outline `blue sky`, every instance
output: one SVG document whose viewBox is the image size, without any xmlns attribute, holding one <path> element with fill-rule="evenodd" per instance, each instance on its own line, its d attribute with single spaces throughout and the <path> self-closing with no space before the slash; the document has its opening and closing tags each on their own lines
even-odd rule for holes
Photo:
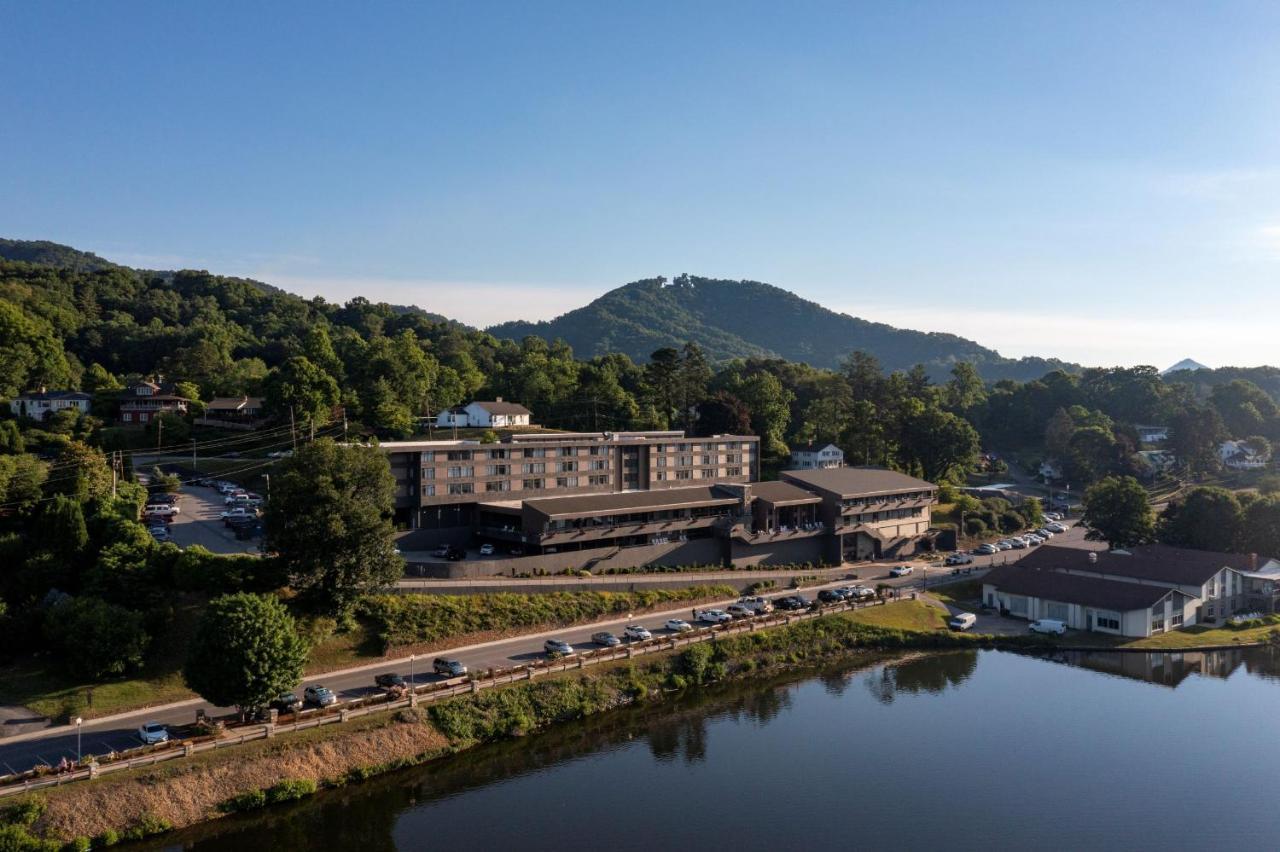
<svg viewBox="0 0 1280 852">
<path fill-rule="evenodd" d="M 480 325 L 511 318 L 548 318 L 629 280 L 682 273 L 768 281 L 841 311 L 901 325 L 960 333 L 1008 353 L 1056 355 L 1096 364 L 1169 363 L 1189 355 L 1212 365 L 1280 363 L 1280 49 L 1278 3 L 377 3 L 40 3 L 0 2 L 0 235 L 58 240 L 142 267 L 188 266 L 257 277 L 302 294 L 407 301 Z"/>
</svg>

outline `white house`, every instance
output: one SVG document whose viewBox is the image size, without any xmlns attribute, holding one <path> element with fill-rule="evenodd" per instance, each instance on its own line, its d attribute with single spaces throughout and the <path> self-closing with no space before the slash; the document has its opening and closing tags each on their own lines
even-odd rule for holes
<svg viewBox="0 0 1280 852">
<path fill-rule="evenodd" d="M 457 406 L 440 412 L 436 422 L 438 427 L 447 427 L 498 428 L 530 425 L 531 411 L 520 404 L 507 402 L 500 397 L 493 401 L 474 401 L 462 406 Z"/>
<path fill-rule="evenodd" d="M 1257 470 L 1266 468 L 1269 461 L 1268 454 L 1259 452 L 1245 441 L 1229 440 L 1222 443 L 1219 448 L 1218 453 L 1220 461 L 1225 467 L 1235 470 Z"/>
<path fill-rule="evenodd" d="M 42 387 L 39 390 L 22 394 L 10 400 L 10 409 L 14 415 L 27 417 L 37 420 L 42 420 L 55 412 L 67 409 L 74 409 L 83 413 L 88 413 L 92 399 L 91 395 L 83 392 L 66 390 L 48 390 Z"/>
<path fill-rule="evenodd" d="M 844 453 L 840 448 L 830 443 L 821 445 L 811 442 L 792 449 L 790 457 L 792 469 L 822 469 L 839 468 L 844 466 Z"/>
<path fill-rule="evenodd" d="M 1169 427 L 1165 426 L 1151 425 L 1135 425 L 1134 428 L 1141 443 L 1148 444 L 1154 444 L 1161 443 L 1168 440 L 1169 436 Z"/>
<path fill-rule="evenodd" d="M 1062 479 L 1063 475 L 1063 471 L 1060 463 L 1054 460 L 1046 460 L 1040 463 L 1038 470 L 1038 474 L 1046 481 L 1054 481 Z"/>
</svg>

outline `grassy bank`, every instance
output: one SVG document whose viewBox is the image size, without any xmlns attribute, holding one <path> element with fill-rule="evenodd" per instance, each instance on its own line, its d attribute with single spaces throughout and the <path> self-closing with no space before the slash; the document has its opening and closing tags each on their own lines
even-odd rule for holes
<svg viewBox="0 0 1280 852">
<path fill-rule="evenodd" d="M 696 645 L 674 652 L 485 691 L 410 711 L 371 715 L 348 723 L 204 754 L 185 760 L 54 789 L 40 796 L 41 812 L 31 829 L 35 834 L 64 841 L 136 830 L 138 826 L 190 825 L 230 812 L 288 798 L 301 790 L 338 786 L 396 768 L 417 764 L 473 745 L 526 734 L 639 701 L 658 701 L 688 687 L 769 674 L 888 649 L 973 647 L 975 638 L 942 631 L 912 632 L 886 627 L 881 623 L 916 623 L 925 617 L 919 602 L 903 602 L 875 608 L 892 616 L 869 616 L 870 610 L 841 614 Z"/>
<path fill-rule="evenodd" d="M 1235 629 L 1227 627 L 1210 627 L 1206 625 L 1197 625 L 1166 633 L 1120 643 L 1117 647 L 1139 650 L 1181 650 L 1211 646 L 1224 646 L 1254 644 L 1272 640 L 1273 635 L 1280 635 L 1280 627 L 1273 622 L 1258 626 Z"/>
</svg>

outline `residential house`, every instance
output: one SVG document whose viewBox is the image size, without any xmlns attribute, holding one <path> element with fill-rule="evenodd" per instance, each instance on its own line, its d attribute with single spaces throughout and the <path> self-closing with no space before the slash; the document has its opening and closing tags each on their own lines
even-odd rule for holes
<svg viewBox="0 0 1280 852">
<path fill-rule="evenodd" d="M 1169 427 L 1156 425 L 1136 425 L 1133 427 L 1137 435 L 1139 442 L 1145 444 L 1158 444 L 1167 441 L 1169 437 Z"/>
<path fill-rule="evenodd" d="M 1061 480 L 1064 474 L 1061 463 L 1055 460 L 1046 460 L 1041 462 L 1038 469 L 1038 475 L 1047 482 Z"/>
<path fill-rule="evenodd" d="M 499 428 L 531 425 L 531 411 L 520 404 L 507 402 L 499 397 L 492 401 L 474 401 L 462 406 L 456 406 L 441 412 L 437 418 L 436 425 L 440 427 Z"/>
<path fill-rule="evenodd" d="M 839 447 L 831 443 L 821 444 L 812 442 L 792 448 L 790 456 L 791 468 L 796 470 L 838 468 L 844 466 L 844 453 Z"/>
<path fill-rule="evenodd" d="M 1067 572 L 1036 568 L 1015 563 L 994 568 L 983 577 L 983 602 L 1007 616 L 1030 620 L 1051 619 L 1061 621 L 1070 629 L 1085 630 L 1129 637 L 1144 637 L 1194 623 L 1193 597 L 1175 588 L 1072 574 Z"/>
<path fill-rule="evenodd" d="M 120 396 L 119 419 L 123 425 L 145 425 L 162 413 L 183 416 L 187 413 L 189 400 L 177 394 L 172 385 L 155 381 L 142 381 L 127 388 Z"/>
<path fill-rule="evenodd" d="M 88 414 L 92 398 L 90 394 L 78 391 L 64 390 L 49 390 L 42 387 L 37 390 L 22 394 L 10 400 L 10 410 L 16 416 L 27 417 L 36 420 L 43 420 L 57 411 L 72 409 Z"/>
<path fill-rule="evenodd" d="M 1238 440 L 1229 440 L 1222 443 L 1219 447 L 1218 453 L 1221 463 L 1230 470 L 1258 470 L 1266 468 L 1270 459 L 1268 453 L 1260 452 L 1246 441 Z"/>
<path fill-rule="evenodd" d="M 218 397 L 206 404 L 204 416 L 198 421 L 201 425 L 252 426 L 262 419 L 263 411 L 263 400 L 259 397 L 240 396 L 228 398 Z"/>
</svg>

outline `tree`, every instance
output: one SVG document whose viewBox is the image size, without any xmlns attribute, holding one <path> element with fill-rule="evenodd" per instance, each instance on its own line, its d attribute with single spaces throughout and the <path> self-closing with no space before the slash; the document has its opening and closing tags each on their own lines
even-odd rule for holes
<svg viewBox="0 0 1280 852">
<path fill-rule="evenodd" d="M 9 454 L 22 454 L 25 450 L 25 442 L 17 422 L 12 420 L 0 421 L 0 453 Z"/>
<path fill-rule="evenodd" d="M 93 597 L 68 598 L 52 607 L 46 615 L 44 630 L 47 642 L 59 650 L 62 661 L 74 675 L 95 680 L 126 675 L 141 668 L 150 639 L 144 628 L 141 614 Z"/>
<path fill-rule="evenodd" d="M 304 356 L 294 356 L 268 375 L 266 400 L 269 407 L 281 416 L 293 415 L 296 421 L 321 425 L 327 422 L 333 407 L 339 400 L 339 391 L 335 379 Z"/>
<path fill-rule="evenodd" d="M 89 537 L 81 504 L 74 499 L 65 495 L 57 495 L 44 505 L 35 527 L 35 537 L 38 545 L 52 554 L 66 565 L 71 566 L 83 553 L 89 541 Z"/>
<path fill-rule="evenodd" d="M 70 441 L 57 456 L 54 465 L 59 474 L 50 483 L 53 493 L 65 494 L 83 502 L 110 494 L 113 480 L 111 470 L 102 451 L 78 441 Z"/>
<path fill-rule="evenodd" d="M 1137 480 L 1130 476 L 1120 477 L 1105 477 L 1085 492 L 1083 521 L 1089 528 L 1086 538 L 1105 541 L 1113 548 L 1122 548 L 1149 542 L 1155 535 L 1155 515 L 1145 490 Z"/>
<path fill-rule="evenodd" d="M 977 432 L 970 424 L 958 416 L 932 406 L 924 406 L 922 410 L 908 416 L 902 427 L 902 438 L 899 450 L 904 459 L 914 463 L 923 478 L 931 482 L 938 482 L 962 475 L 976 461 L 980 448 L 980 440 Z"/>
<path fill-rule="evenodd" d="M 712 376 L 712 372 L 701 349 L 696 343 L 688 342 L 683 349 L 679 366 L 676 372 L 676 384 L 675 399 L 679 406 L 679 416 L 684 428 L 688 431 L 693 432 L 697 404 L 706 395 L 707 385 Z"/>
<path fill-rule="evenodd" d="M 48 475 L 48 468 L 34 456 L 24 454 L 11 456 L 0 456 L 0 503 L 7 509 L 26 511 L 38 504 L 42 496 L 43 486 Z"/>
<path fill-rule="evenodd" d="M 1219 463 L 1217 449 L 1219 445 L 1227 436 L 1227 431 L 1221 417 L 1215 409 L 1207 407 L 1192 407 L 1178 412 L 1171 420 L 1169 445 L 1180 466 L 1193 475 L 1206 474 L 1216 469 Z"/>
<path fill-rule="evenodd" d="M 697 407 L 697 434 L 704 436 L 723 434 L 732 434 L 737 435 L 748 434 L 751 428 L 750 413 L 743 401 L 725 391 L 718 391 L 709 398 L 699 403 Z"/>
<path fill-rule="evenodd" d="M 1261 432 L 1270 434 L 1270 429 L 1280 415 L 1276 402 L 1264 391 L 1252 382 L 1242 379 L 1237 379 L 1215 387 L 1211 396 L 1212 403 L 1219 413 L 1231 437 L 1241 437 Z"/>
<path fill-rule="evenodd" d="M 391 519 L 395 486 L 386 455 L 376 447 L 342 446 L 327 438 L 308 443 L 281 465 L 281 472 L 273 477 L 271 496 L 264 519 L 268 545 L 278 553 L 292 584 L 308 603 L 320 610 L 346 614 L 360 594 L 389 585 L 403 575 L 403 561 L 395 552 Z"/>
<path fill-rule="evenodd" d="M 784 386 L 777 376 L 762 369 L 729 387 L 730 392 L 742 400 L 750 413 L 752 431 L 761 438 L 764 452 L 772 456 L 786 454 L 785 436 L 791 413 L 791 405 L 796 395 Z"/>
<path fill-rule="evenodd" d="M 1244 514 L 1236 494 L 1219 487 L 1197 487 L 1189 492 L 1183 499 L 1170 502 L 1160 516 L 1159 534 L 1161 542 L 1178 547 L 1232 553 L 1236 548 L 1243 528 Z"/>
<path fill-rule="evenodd" d="M 242 713 L 264 707 L 276 697 L 294 688 L 301 679 L 308 654 L 307 643 L 298 635 L 294 621 L 282 603 L 275 597 L 242 593 L 221 596 L 210 601 L 196 628 L 182 674 L 188 687 L 216 706 L 236 706 Z"/>
<path fill-rule="evenodd" d="M 963 361 L 956 363 L 951 372 L 952 378 L 944 388 L 944 399 L 946 408 L 955 414 L 965 417 L 985 403 L 987 396 L 986 387 L 975 366 L 971 362 Z"/>
<path fill-rule="evenodd" d="M 1039 528 L 1045 523 L 1045 519 L 1042 501 L 1036 497 L 1029 497 L 1022 504 L 1017 511 L 1025 518 L 1028 525 L 1033 528 Z"/>
<path fill-rule="evenodd" d="M 154 446 L 171 446 L 188 442 L 191 436 L 191 426 L 184 418 L 169 412 L 160 412 L 145 425 L 145 433 L 150 444 Z"/>
<path fill-rule="evenodd" d="M 1280 495 L 1269 495 L 1253 500 L 1245 510 L 1240 545 L 1240 549 L 1246 552 L 1256 553 L 1263 558 L 1280 558 Z"/>
</svg>

